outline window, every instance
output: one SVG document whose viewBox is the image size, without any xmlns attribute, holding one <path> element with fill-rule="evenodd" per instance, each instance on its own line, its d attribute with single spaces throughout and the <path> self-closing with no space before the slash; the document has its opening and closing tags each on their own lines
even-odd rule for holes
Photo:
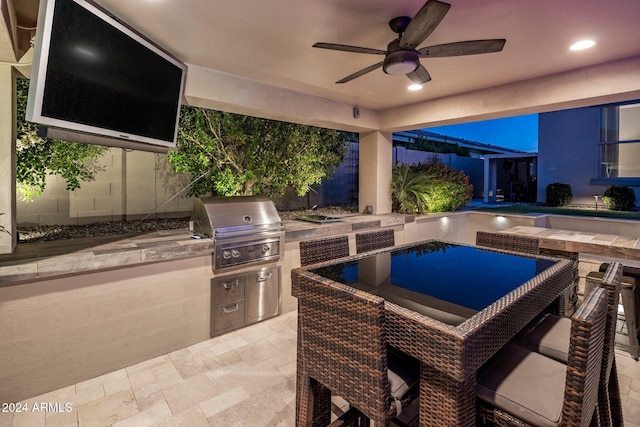
<svg viewBox="0 0 640 427">
<path fill-rule="evenodd" d="M 627 105 L 610 106 L 601 108 L 601 133 L 600 156 L 601 164 L 599 178 L 640 178 L 640 104 L 629 104 Z"/>
</svg>

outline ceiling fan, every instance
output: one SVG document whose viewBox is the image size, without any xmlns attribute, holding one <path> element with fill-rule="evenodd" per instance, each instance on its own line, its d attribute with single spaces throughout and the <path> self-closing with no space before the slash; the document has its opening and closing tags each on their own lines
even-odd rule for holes
<svg viewBox="0 0 640 427">
<path fill-rule="evenodd" d="M 459 56 L 497 52 L 501 51 L 506 41 L 505 39 L 474 40 L 442 44 L 416 49 L 436 28 L 450 9 L 450 4 L 434 0 L 427 0 L 420 10 L 412 18 L 405 16 L 396 17 L 389 21 L 389 25 L 392 31 L 400 35 L 388 44 L 386 51 L 377 49 L 346 45 L 321 42 L 315 43 L 312 47 L 334 50 L 377 55 L 384 55 L 384 60 L 354 73 L 336 82 L 338 84 L 347 82 L 382 67 L 385 73 L 395 75 L 406 74 L 411 81 L 420 85 L 430 81 L 431 77 L 426 69 L 420 62 L 420 58 L 433 58 Z"/>
</svg>

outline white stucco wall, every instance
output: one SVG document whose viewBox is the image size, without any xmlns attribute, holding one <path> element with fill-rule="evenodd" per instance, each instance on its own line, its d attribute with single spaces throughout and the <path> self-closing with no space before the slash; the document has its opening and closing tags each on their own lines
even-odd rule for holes
<svg viewBox="0 0 640 427">
<path fill-rule="evenodd" d="M 538 171 L 538 201 L 544 202 L 546 198 L 546 188 L 548 184 L 556 182 L 571 184 L 573 196 L 573 203 L 595 205 L 594 194 L 601 194 L 607 189 L 606 185 L 592 185 L 590 180 L 598 177 L 599 166 L 600 110 L 596 106 L 539 114 Z"/>
</svg>

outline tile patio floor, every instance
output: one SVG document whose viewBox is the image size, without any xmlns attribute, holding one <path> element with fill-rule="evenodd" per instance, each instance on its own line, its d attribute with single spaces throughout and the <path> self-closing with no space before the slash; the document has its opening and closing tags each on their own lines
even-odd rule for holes
<svg viewBox="0 0 640 427">
<path fill-rule="evenodd" d="M 94 427 L 153 427 L 266 426 L 295 426 L 296 315 L 294 311 L 243 329 L 95 378 L 30 399 L 26 402 L 29 408 L 40 403 L 71 403 L 71 412 L 56 412 L 0 413 L 0 427 L 54 427 L 71 426 Z M 626 424 L 630 427 L 640 427 L 640 365 L 621 349 L 617 353 Z"/>
</svg>

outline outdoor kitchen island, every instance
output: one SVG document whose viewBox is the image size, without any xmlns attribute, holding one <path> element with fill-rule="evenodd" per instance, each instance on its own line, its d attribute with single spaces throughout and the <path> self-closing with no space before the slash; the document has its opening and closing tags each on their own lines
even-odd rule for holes
<svg viewBox="0 0 640 427">
<path fill-rule="evenodd" d="M 0 256 L 0 358 L 3 368 L 0 372 L 0 402 L 15 402 L 116 370 L 206 340 L 210 337 L 211 284 L 215 276 L 212 266 L 213 242 L 209 239 L 193 239 L 191 232 L 184 230 L 170 230 L 134 236 L 78 239 L 60 242 L 21 243 L 13 254 Z M 392 227 L 402 243 L 404 223 L 411 220 L 403 215 L 353 215 L 331 224 L 317 224 L 299 221 L 284 221 L 285 235 L 285 252 L 278 262 L 281 273 L 281 313 L 296 310 L 295 298 L 291 297 L 290 270 L 299 265 L 299 242 L 303 240 L 347 234 L 353 246 L 356 232 Z"/>
</svg>

